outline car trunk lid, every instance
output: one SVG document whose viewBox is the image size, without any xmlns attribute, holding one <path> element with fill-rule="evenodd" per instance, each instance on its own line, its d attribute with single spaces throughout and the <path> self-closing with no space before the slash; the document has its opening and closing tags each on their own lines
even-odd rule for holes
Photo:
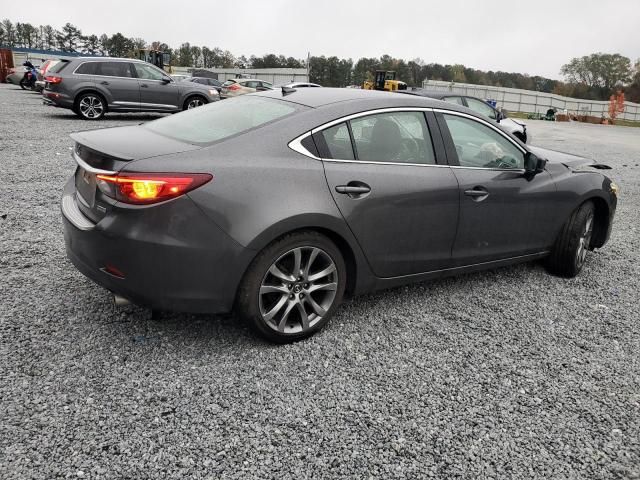
<svg viewBox="0 0 640 480">
<path fill-rule="evenodd" d="M 138 126 L 129 126 L 74 133 L 69 136 L 76 142 L 72 154 L 78 166 L 75 173 L 76 198 L 79 208 L 83 214 L 95 222 L 99 222 L 108 212 L 116 202 L 102 193 L 97 185 L 97 175 L 114 175 L 131 161 L 147 158 L 199 149 L 201 147 L 171 139 Z"/>
</svg>

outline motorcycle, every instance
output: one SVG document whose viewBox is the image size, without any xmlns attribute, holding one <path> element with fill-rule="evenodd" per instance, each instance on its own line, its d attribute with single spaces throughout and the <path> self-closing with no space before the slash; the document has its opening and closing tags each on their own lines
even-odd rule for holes
<svg viewBox="0 0 640 480">
<path fill-rule="evenodd" d="M 29 69 L 24 73 L 23 77 L 20 81 L 20 88 L 24 89 L 30 88 L 28 89 L 34 90 L 36 85 L 37 77 L 37 71 L 31 62 L 27 61 L 22 64 Z"/>
</svg>

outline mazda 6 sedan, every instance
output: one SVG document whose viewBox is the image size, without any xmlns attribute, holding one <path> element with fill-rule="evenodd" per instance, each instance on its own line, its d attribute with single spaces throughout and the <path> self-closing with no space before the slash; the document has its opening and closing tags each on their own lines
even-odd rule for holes
<svg viewBox="0 0 640 480">
<path fill-rule="evenodd" d="M 525 145 L 494 122 L 462 106 L 423 97 L 352 89 L 307 88 L 276 90 L 243 96 L 138 125 L 74 133 L 76 172 L 64 189 L 62 207 L 67 255 L 80 271 L 113 293 L 116 298 L 158 310 L 216 313 L 234 311 L 269 341 L 291 342 L 308 336 L 324 327 L 345 296 L 446 276 L 544 258 L 550 272 L 568 278 L 580 273 L 590 250 L 604 246 L 610 235 L 617 202 L 617 186 L 602 173 L 606 166 L 584 158 Z"/>
</svg>

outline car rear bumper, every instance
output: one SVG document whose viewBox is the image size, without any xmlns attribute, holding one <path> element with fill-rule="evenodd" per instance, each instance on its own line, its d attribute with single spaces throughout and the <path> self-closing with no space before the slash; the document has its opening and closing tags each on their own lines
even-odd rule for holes
<svg viewBox="0 0 640 480">
<path fill-rule="evenodd" d="M 72 109 L 73 107 L 73 99 L 69 97 L 63 93 L 53 92 L 45 89 L 42 93 L 43 97 L 43 104 L 48 105 L 65 108 Z"/>
<path fill-rule="evenodd" d="M 137 304 L 155 309 L 197 313 L 217 313 L 228 312 L 232 309 L 238 284 L 254 253 L 236 243 L 204 215 L 191 199 L 185 196 L 151 207 L 136 208 L 129 211 L 116 208 L 96 224 L 83 215 L 77 205 L 75 186 L 72 178 L 65 188 L 61 204 L 67 256 L 80 272 L 104 288 Z"/>
</svg>

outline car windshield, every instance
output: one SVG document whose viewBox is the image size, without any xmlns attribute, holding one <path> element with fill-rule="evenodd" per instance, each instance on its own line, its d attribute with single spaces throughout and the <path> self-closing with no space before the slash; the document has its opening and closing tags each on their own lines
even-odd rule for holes
<svg viewBox="0 0 640 480">
<path fill-rule="evenodd" d="M 238 98 L 215 102 L 205 106 L 189 110 L 176 115 L 166 117 L 147 123 L 143 127 L 171 138 L 190 143 L 201 144 L 212 143 L 247 131 L 274 121 L 291 114 L 296 111 L 296 107 L 289 103 L 258 97 L 246 96 Z"/>
</svg>

